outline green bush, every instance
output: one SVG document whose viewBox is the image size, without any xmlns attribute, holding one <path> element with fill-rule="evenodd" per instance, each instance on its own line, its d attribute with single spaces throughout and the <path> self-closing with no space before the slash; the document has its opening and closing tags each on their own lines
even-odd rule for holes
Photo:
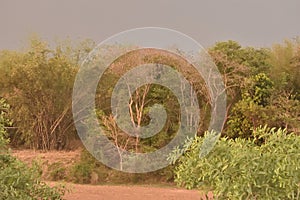
<svg viewBox="0 0 300 200">
<path fill-rule="evenodd" d="M 1 154 L 0 157 L 0 199 L 9 199 L 13 200 L 18 199 L 22 200 L 41 199 L 61 199 L 65 192 L 64 187 L 54 187 L 52 188 L 45 183 L 40 180 L 40 167 L 34 163 L 32 167 L 28 168 L 28 166 L 15 158 L 9 154 Z"/>
<path fill-rule="evenodd" d="M 175 181 L 176 183 L 189 189 L 209 187 L 209 189 L 213 190 L 218 199 L 262 199 L 266 200 L 271 199 L 300 199 L 300 145 L 300 137 L 293 134 L 287 134 L 285 130 L 278 130 L 263 128 L 261 127 L 255 130 L 257 134 L 260 134 L 259 139 L 264 138 L 263 143 L 258 146 L 255 140 L 221 138 L 218 142 L 213 150 L 208 156 L 201 159 L 199 157 L 200 148 L 202 144 L 203 138 L 197 136 L 192 142 L 192 144 L 183 157 L 179 158 L 179 164 L 175 171 Z"/>
<path fill-rule="evenodd" d="M 6 152 L 7 150 L 7 145 L 9 141 L 7 138 L 7 134 L 5 129 L 5 125 L 8 124 L 10 124 L 10 122 L 7 118 L 7 110 L 9 109 L 9 105 L 6 103 L 4 99 L 0 98 L 0 154 L 2 154 Z"/>
<path fill-rule="evenodd" d="M 0 99 L 0 148 L 1 152 L 0 157 L 0 199 L 11 200 L 15 200 L 48 199 L 61 199 L 65 192 L 65 189 L 62 187 L 54 187 L 52 188 L 40 180 L 41 172 L 40 167 L 37 163 L 33 163 L 31 167 L 28 166 L 11 155 L 7 147 L 8 141 L 6 138 L 6 132 L 3 124 L 8 122 L 4 112 L 3 113 L 4 108 L 9 109 L 8 105 L 4 103 L 4 101 Z"/>
</svg>

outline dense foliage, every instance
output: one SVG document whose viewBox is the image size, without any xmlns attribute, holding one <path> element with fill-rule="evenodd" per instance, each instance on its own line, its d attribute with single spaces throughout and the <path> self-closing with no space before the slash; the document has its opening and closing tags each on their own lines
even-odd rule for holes
<svg viewBox="0 0 300 200">
<path fill-rule="evenodd" d="M 257 138 L 253 140 L 247 139 L 235 139 L 221 138 L 213 150 L 208 156 L 201 159 L 199 157 L 199 151 L 202 144 L 203 138 L 199 137 L 186 141 L 192 144 L 184 156 L 180 158 L 178 166 L 175 171 L 176 175 L 175 180 L 178 184 L 189 189 L 196 188 L 203 188 L 208 187 L 213 190 L 218 199 L 284 199 L 300 199 L 300 161 L 299 157 L 300 147 L 300 137 L 293 134 L 287 134 L 285 130 L 280 129 L 276 130 L 265 127 L 259 127 L 252 132 Z M 258 145 L 255 141 L 263 139 L 263 142 Z"/>
<path fill-rule="evenodd" d="M 265 48 L 259 49 L 248 47 L 242 47 L 235 41 L 220 42 L 210 49 L 210 53 L 223 76 L 224 84 L 225 82 L 228 101 L 228 113 L 227 122 L 223 134 L 232 138 L 241 137 L 246 138 L 251 137 L 251 130 L 261 125 L 267 124 L 271 127 L 285 128 L 290 132 L 300 133 L 299 115 L 300 113 L 300 89 L 297 76 L 300 71 L 299 57 L 300 55 L 300 44 L 298 40 L 292 41 L 287 40 L 284 44 L 277 44 L 269 49 Z"/>
<path fill-rule="evenodd" d="M 6 103 L 4 99 L 0 98 L 0 153 L 2 154 L 6 152 L 7 148 L 6 146 L 9 141 L 5 127 L 7 125 L 11 124 L 11 123 L 8 119 L 8 118 L 7 114 L 9 109 L 9 105 Z"/>
<path fill-rule="evenodd" d="M 37 163 L 33 163 L 31 167 L 29 167 L 14 157 L 10 154 L 7 146 L 8 142 L 7 135 L 4 125 L 9 123 L 5 113 L 9 107 L 1 98 L 0 101 L 0 161 L 0 199 L 11 200 L 21 200 L 44 199 L 61 199 L 65 191 L 64 187 L 54 187 L 52 188 L 40 180 L 40 168 Z"/>
<path fill-rule="evenodd" d="M 31 39 L 31 46 L 23 52 L 5 51 L 0 52 L 0 96 L 4 97 L 8 101 L 12 108 L 10 114 L 11 119 L 13 119 L 14 125 L 17 129 L 10 135 L 12 144 L 17 145 L 25 143 L 26 146 L 37 149 L 63 149 L 68 147 L 68 142 L 76 136 L 73 124 L 71 108 L 71 101 L 73 84 L 81 54 L 85 50 L 83 45 L 80 50 L 73 47 L 66 43 L 59 44 L 54 50 L 49 48 L 46 43 L 37 38 Z"/>
</svg>

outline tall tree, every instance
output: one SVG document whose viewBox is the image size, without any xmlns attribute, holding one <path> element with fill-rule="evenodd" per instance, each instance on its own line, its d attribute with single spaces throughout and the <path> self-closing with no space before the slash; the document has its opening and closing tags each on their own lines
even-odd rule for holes
<svg viewBox="0 0 300 200">
<path fill-rule="evenodd" d="M 65 148 L 70 139 L 75 137 L 75 131 L 73 125 L 71 107 L 72 89 L 75 76 L 78 66 L 78 60 L 76 60 L 78 53 L 73 51 L 71 46 L 58 45 L 55 50 L 49 48 L 48 44 L 38 38 L 33 38 L 30 43 L 30 48 L 22 52 L 8 51 L 2 51 L 0 55 L 0 70 L 1 78 L 0 82 L 1 88 L 0 95 L 7 99 L 12 108 L 10 113 L 17 131 L 12 138 L 12 143 L 22 140 L 30 147 L 38 149 L 58 149 Z"/>
</svg>

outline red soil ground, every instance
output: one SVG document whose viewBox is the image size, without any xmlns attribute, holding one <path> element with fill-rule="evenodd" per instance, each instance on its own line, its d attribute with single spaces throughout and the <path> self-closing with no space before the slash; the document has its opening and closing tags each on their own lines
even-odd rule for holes
<svg viewBox="0 0 300 200">
<path fill-rule="evenodd" d="M 68 200 L 111 200 L 200 200 L 200 195 L 199 191 L 185 190 L 181 189 L 169 188 L 163 188 L 144 186 L 102 186 L 84 185 L 72 184 L 73 188 L 71 193 L 68 194 L 64 197 Z"/>
</svg>

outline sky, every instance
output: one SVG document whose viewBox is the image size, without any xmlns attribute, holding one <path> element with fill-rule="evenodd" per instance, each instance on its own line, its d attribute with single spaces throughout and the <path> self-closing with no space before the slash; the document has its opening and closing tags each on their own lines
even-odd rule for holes
<svg viewBox="0 0 300 200">
<path fill-rule="evenodd" d="M 30 35 L 36 34 L 51 43 L 57 39 L 63 39 L 68 37 L 74 40 L 86 39 L 87 38 L 91 39 L 98 43 L 115 34 L 130 29 L 150 26 L 168 28 L 179 31 L 191 37 L 206 48 L 219 41 L 234 40 L 245 46 L 265 47 L 269 47 L 274 43 L 279 43 L 288 38 L 292 39 L 300 35 L 300 1 L 298 0 L 223 0 L 147 0 L 30 0 L 23 1 L 21 0 L 0 0 L 0 49 L 19 49 L 25 45 Z"/>
</svg>

